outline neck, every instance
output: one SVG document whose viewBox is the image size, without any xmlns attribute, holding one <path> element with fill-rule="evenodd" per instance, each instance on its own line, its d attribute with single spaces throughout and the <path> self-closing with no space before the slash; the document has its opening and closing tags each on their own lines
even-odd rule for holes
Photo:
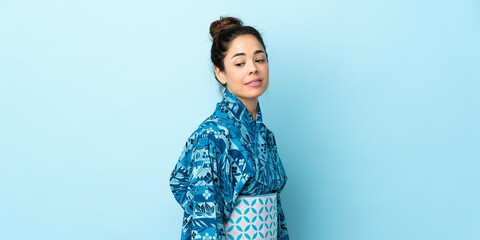
<svg viewBox="0 0 480 240">
<path fill-rule="evenodd" d="M 240 99 L 240 100 L 245 106 L 255 122 L 256 122 L 257 110 L 258 97 L 255 98 L 249 99 L 238 98 Z"/>
</svg>

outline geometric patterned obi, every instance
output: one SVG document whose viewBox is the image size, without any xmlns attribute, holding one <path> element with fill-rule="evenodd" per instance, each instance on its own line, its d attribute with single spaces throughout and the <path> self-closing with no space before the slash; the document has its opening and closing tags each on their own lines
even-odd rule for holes
<svg viewBox="0 0 480 240">
<path fill-rule="evenodd" d="M 234 209 L 231 214 L 229 219 L 225 226 L 228 240 L 238 240 L 242 239 L 257 240 L 277 240 L 277 193 L 270 194 L 267 194 L 255 196 L 238 196 Z"/>
</svg>

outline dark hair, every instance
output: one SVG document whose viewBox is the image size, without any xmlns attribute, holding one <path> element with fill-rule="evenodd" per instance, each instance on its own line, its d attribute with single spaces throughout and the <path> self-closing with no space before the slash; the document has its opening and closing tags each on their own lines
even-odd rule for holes
<svg viewBox="0 0 480 240">
<path fill-rule="evenodd" d="M 264 47 L 266 56 L 268 62 L 268 56 L 266 52 L 266 48 L 262 38 L 259 32 L 254 28 L 250 26 L 243 26 L 243 23 L 240 19 L 232 17 L 220 17 L 220 19 L 215 21 L 211 23 L 210 28 L 210 33 L 212 37 L 211 58 L 212 63 L 216 66 L 222 71 L 225 69 L 224 64 L 224 59 L 227 51 L 231 42 L 239 36 L 244 35 L 251 35 L 257 38 L 257 39 L 262 45 Z M 222 84 L 224 87 L 226 86 Z"/>
</svg>

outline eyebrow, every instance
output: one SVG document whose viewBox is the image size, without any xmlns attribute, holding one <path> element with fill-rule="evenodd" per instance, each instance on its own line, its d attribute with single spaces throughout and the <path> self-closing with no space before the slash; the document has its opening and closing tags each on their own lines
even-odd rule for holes
<svg viewBox="0 0 480 240">
<path fill-rule="evenodd" d="M 231 59 L 235 58 L 234 57 L 240 56 L 244 56 L 247 54 L 243 53 L 235 53 L 237 54 L 233 55 Z M 256 50 L 254 53 L 254 55 L 260 53 L 266 53 L 262 50 Z"/>
</svg>

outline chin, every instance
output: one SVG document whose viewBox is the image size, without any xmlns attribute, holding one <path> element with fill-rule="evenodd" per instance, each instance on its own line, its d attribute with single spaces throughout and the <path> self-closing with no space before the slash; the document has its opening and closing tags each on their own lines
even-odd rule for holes
<svg viewBox="0 0 480 240">
<path fill-rule="evenodd" d="M 256 98 L 260 96 L 266 91 L 267 87 L 260 87 L 262 88 L 247 89 L 244 92 L 244 96 L 248 98 Z"/>
</svg>

